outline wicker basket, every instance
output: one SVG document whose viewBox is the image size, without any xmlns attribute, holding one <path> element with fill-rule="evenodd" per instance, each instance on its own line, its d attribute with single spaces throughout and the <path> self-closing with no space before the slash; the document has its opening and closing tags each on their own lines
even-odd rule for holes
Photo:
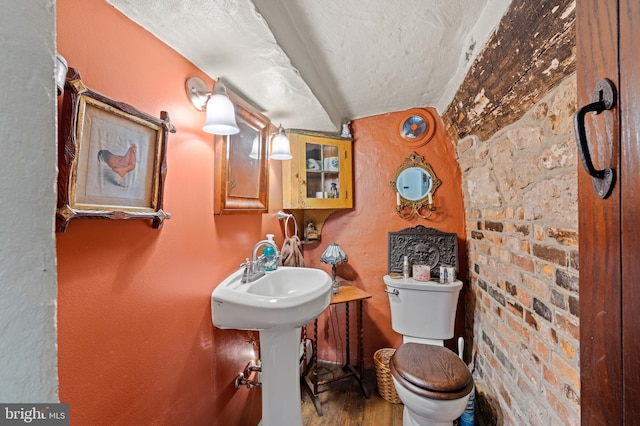
<svg viewBox="0 0 640 426">
<path fill-rule="evenodd" d="M 374 359 L 377 381 L 378 390 L 383 399 L 394 404 L 401 403 L 401 401 L 397 394 L 392 378 L 389 366 L 389 361 L 396 349 L 388 348 L 378 349 L 374 354 Z"/>
</svg>

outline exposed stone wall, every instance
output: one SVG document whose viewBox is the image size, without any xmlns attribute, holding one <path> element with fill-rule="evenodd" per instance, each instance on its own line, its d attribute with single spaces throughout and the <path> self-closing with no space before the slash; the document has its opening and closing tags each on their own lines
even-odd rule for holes
<svg viewBox="0 0 640 426">
<path fill-rule="evenodd" d="M 451 133 L 460 139 L 469 135 L 476 135 L 484 139 L 491 137 L 495 132 L 518 119 L 553 88 L 575 71 L 575 16 L 576 0 L 513 0 L 498 27 L 472 65 L 463 83 L 443 115 Z"/>
<path fill-rule="evenodd" d="M 470 289 L 467 302 L 467 331 L 473 338 L 473 356 L 475 360 L 475 376 L 498 401 L 507 425 L 579 425 L 580 419 L 579 333 L 578 280 L 577 150 L 571 121 L 576 108 L 576 77 L 572 74 L 536 104 L 518 121 L 500 130 L 485 141 L 471 135 L 459 141 L 457 151 L 462 174 L 467 226 Z"/>
</svg>

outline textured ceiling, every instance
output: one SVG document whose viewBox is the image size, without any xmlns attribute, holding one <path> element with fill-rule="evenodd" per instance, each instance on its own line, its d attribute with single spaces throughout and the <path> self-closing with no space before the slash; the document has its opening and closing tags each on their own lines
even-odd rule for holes
<svg viewBox="0 0 640 426">
<path fill-rule="evenodd" d="M 220 78 L 226 85 L 269 117 L 274 124 L 290 128 L 326 131 L 337 131 L 343 121 L 416 107 L 432 106 L 442 111 L 448 106 L 472 62 L 494 30 L 511 0 L 404 0 L 397 2 L 380 0 L 106 0 L 112 5 L 192 62 L 213 79 Z"/>
</svg>

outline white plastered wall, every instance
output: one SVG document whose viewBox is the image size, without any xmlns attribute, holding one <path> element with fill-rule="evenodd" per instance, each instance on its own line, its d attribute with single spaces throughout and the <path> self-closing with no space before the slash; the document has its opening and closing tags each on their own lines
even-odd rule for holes
<svg viewBox="0 0 640 426">
<path fill-rule="evenodd" d="M 57 117 L 55 84 L 53 79 L 55 64 L 55 0 L 4 1 L 0 18 L 0 136 L 0 247 L 0 403 L 21 402 L 42 403 L 58 401 L 56 310 L 57 285 L 54 222 L 55 205 Z"/>
</svg>

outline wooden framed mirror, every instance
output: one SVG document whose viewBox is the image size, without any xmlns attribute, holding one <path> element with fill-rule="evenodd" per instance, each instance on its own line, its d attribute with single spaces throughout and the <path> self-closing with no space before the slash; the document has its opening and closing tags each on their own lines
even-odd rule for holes
<svg viewBox="0 0 640 426">
<path fill-rule="evenodd" d="M 240 132 L 234 135 L 215 135 L 214 208 L 214 214 L 256 214 L 268 212 L 269 186 L 269 164 L 268 151 L 269 137 L 272 131 L 269 119 L 228 89 L 229 96 L 235 107 L 236 117 Z"/>
<path fill-rule="evenodd" d="M 425 219 L 431 216 L 435 208 L 433 204 L 432 196 L 436 189 L 440 186 L 441 182 L 436 176 L 430 164 L 426 163 L 423 156 L 413 152 L 397 170 L 394 178 L 389 184 L 396 193 L 396 211 L 399 216 L 405 219 L 409 219 L 414 216 L 418 216 Z"/>
</svg>

